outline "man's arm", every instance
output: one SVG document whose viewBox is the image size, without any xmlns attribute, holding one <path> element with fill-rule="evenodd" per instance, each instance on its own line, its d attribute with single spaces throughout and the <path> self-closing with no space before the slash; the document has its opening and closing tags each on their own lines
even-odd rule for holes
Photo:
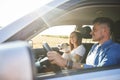
<svg viewBox="0 0 120 80">
<path fill-rule="evenodd" d="M 66 59 L 62 58 L 60 54 L 59 54 L 55 51 L 49 51 L 47 54 L 48 58 L 52 64 L 56 64 L 61 67 L 66 67 L 75 69 L 88 68 L 92 68 L 93 66 L 79 63 L 76 63 L 72 61 L 67 61 Z"/>
</svg>

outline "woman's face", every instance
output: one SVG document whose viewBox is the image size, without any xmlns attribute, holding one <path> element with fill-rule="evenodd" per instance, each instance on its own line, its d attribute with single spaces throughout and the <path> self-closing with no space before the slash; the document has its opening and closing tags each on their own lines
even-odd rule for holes
<svg viewBox="0 0 120 80">
<path fill-rule="evenodd" d="M 70 36 L 70 40 L 71 44 L 73 44 L 77 43 L 77 35 L 74 33 L 73 32 Z"/>
</svg>

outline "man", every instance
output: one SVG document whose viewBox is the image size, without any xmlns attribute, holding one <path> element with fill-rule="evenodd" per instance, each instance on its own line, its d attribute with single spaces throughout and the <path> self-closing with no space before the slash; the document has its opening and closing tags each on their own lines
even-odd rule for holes
<svg viewBox="0 0 120 80">
<path fill-rule="evenodd" d="M 93 45 L 86 59 L 86 64 L 77 63 L 73 63 L 73 61 L 69 61 L 62 58 L 61 55 L 60 55 L 56 52 L 54 51 L 48 52 L 48 59 L 52 62 L 50 63 L 56 64 L 61 67 L 66 67 L 70 69 L 72 68 L 77 69 L 82 68 L 86 68 L 97 67 L 104 66 L 113 65 L 120 64 L 120 45 L 116 43 L 114 43 L 111 39 L 111 34 L 112 30 L 111 32 L 113 25 L 113 21 L 110 19 L 106 17 L 98 17 L 100 18 L 96 18 L 93 22 L 93 30 L 90 34 L 92 35 L 93 41 L 98 41 L 98 43 Z"/>
</svg>

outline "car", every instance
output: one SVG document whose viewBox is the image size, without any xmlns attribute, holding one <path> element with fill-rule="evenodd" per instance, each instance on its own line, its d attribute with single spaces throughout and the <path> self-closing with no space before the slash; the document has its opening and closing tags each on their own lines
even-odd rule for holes
<svg viewBox="0 0 120 80">
<path fill-rule="evenodd" d="M 26 43 L 36 36 L 38 34 L 47 29 L 51 27 L 65 25 L 76 25 L 76 30 L 79 30 L 84 31 L 84 25 L 92 25 L 92 22 L 95 18 L 100 17 L 108 17 L 115 21 L 117 25 L 114 26 L 114 30 L 112 37 L 115 42 L 120 43 L 120 36 L 119 29 L 120 27 L 115 27 L 116 26 L 120 26 L 119 22 L 120 18 L 120 1 L 118 0 L 69 0 L 53 0 L 53 1 L 25 16 L 17 20 L 1 29 L 0 30 L 0 42 L 1 44 L 0 49 L 0 53 L 4 53 L 6 54 L 3 61 L 1 62 L 6 64 L 6 66 L 10 65 L 4 62 L 5 61 L 9 61 L 9 57 L 8 53 L 10 53 L 9 48 L 14 54 L 12 55 L 14 59 L 15 57 L 15 61 L 17 61 L 17 57 L 20 59 L 18 61 L 18 62 L 24 58 L 26 58 L 27 62 L 26 61 L 27 65 L 29 63 L 33 65 L 28 65 L 27 67 L 31 73 L 31 74 L 26 73 L 22 79 L 18 79 L 20 80 L 24 79 L 25 80 L 33 80 L 31 79 L 42 80 L 47 79 L 54 80 L 59 79 L 63 80 L 68 79 L 80 79 L 89 80 L 87 79 L 94 80 L 107 80 L 105 79 L 113 80 L 119 80 L 120 72 L 120 65 L 116 65 L 104 67 L 100 67 L 87 69 L 71 70 L 61 70 L 59 66 L 54 66 L 47 61 L 46 54 L 47 52 L 43 49 L 45 48 L 35 48 L 35 49 L 27 45 Z M 42 60 L 45 61 L 41 67 L 42 63 L 37 63 L 40 65 L 36 68 L 35 63 L 34 61 L 39 60 L 39 56 L 43 56 Z M 88 52 L 93 44 L 94 43 L 82 43 L 85 45 L 88 54 Z M 83 32 L 84 38 L 88 39 L 91 38 L 88 34 L 86 30 L 85 29 L 85 33 Z M 20 54 L 21 49 L 23 52 L 27 57 L 19 58 L 20 57 L 24 56 Z M 50 46 L 52 49 L 59 52 L 59 51 L 58 47 L 54 47 Z M 13 79 L 14 78 L 16 73 L 9 72 L 8 74 L 12 74 L 14 75 Z M 6 67 L 4 68 L 5 72 L 10 67 Z M 21 76 L 24 71 L 20 73 L 17 75 Z M 34 57 L 31 57 L 27 54 L 34 55 Z M 19 54 L 19 55 L 20 56 L 14 56 L 16 54 L 14 53 Z M 35 68 L 39 70 L 35 72 L 34 68 Z M 11 70 L 14 70 L 14 67 L 11 67 Z M 85 58 L 84 57 L 83 63 L 85 62 Z M 21 65 L 24 70 L 24 65 Z M 15 63 L 14 61 L 12 62 L 11 60 L 11 63 Z M 1 54 L 0 57 L 3 59 Z M 20 78 L 21 77 L 17 77 L 16 79 Z M 33 77 L 29 78 L 27 78 L 31 76 Z M 21 44 L 23 45 L 21 47 L 20 43 Z M 5 46 L 5 48 L 3 47 L 1 46 Z M 2 68 L 0 68 L 1 71 L 2 69 Z M 4 65 L 2 64 L 0 64 L 0 65 Z M 87 37 L 85 36 L 88 35 Z M 19 52 L 16 51 L 18 50 Z M 21 68 L 20 66 L 19 69 Z M 28 74 L 29 76 L 26 75 Z"/>
</svg>

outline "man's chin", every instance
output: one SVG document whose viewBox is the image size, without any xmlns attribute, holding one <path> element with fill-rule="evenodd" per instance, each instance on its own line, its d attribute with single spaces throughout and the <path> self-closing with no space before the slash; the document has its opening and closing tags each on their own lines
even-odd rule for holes
<svg viewBox="0 0 120 80">
<path fill-rule="evenodd" d="M 98 40 L 92 39 L 92 41 L 96 41 Z"/>
</svg>

